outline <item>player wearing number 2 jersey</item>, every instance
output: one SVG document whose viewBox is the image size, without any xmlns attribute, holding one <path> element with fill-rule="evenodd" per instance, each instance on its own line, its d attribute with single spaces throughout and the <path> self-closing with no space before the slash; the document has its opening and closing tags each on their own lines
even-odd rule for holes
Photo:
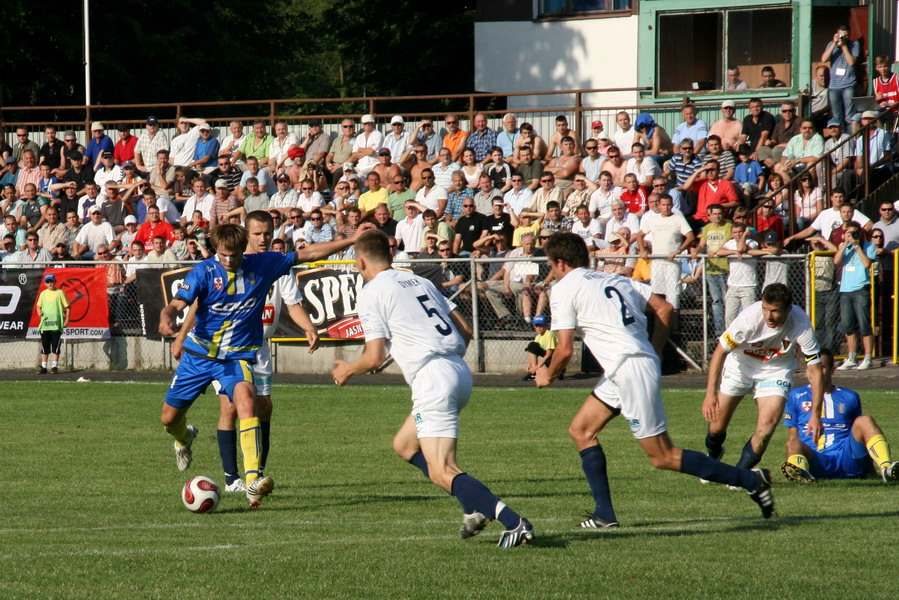
<svg viewBox="0 0 899 600">
<path fill-rule="evenodd" d="M 575 331 L 579 332 L 587 346 L 603 367 L 605 373 L 573 419 L 569 431 L 582 460 L 582 466 L 595 502 L 595 508 L 579 526 L 589 528 L 619 527 L 619 523 L 612 505 L 604 452 L 596 437 L 615 416 L 622 414 L 653 466 L 660 469 L 674 470 L 711 480 L 744 488 L 761 508 L 763 517 L 769 518 L 775 509 L 768 470 L 739 469 L 716 461 L 700 453 L 675 447 L 670 439 L 660 391 L 660 367 L 658 353 L 666 341 L 673 307 L 645 285 L 620 276 L 590 270 L 587 249 L 580 237 L 570 233 L 555 233 L 543 246 L 557 281 L 551 298 L 552 328 L 559 335 L 552 365 L 537 370 L 536 387 L 549 386 L 573 356 Z M 652 343 L 647 336 L 647 312 L 655 318 Z"/>
<path fill-rule="evenodd" d="M 341 386 L 352 376 L 368 372 L 381 366 L 389 352 L 400 367 L 412 392 L 412 411 L 394 438 L 393 446 L 397 454 L 418 468 L 436 484 L 457 498 L 464 512 L 461 536 L 466 539 L 479 533 L 490 520 L 497 519 L 506 527 L 499 540 L 499 547 L 510 548 L 530 541 L 534 536 L 531 524 L 493 495 L 484 484 L 459 469 L 455 461 L 459 412 L 468 402 L 472 388 L 472 375 L 463 358 L 471 333 L 470 326 L 457 309 L 427 280 L 411 273 L 392 269 L 388 237 L 381 232 L 372 231 L 356 237 L 356 266 L 366 283 L 358 299 L 358 311 L 365 335 L 365 345 L 361 357 L 350 363 L 337 359 L 332 373 L 335 383 Z"/>
</svg>

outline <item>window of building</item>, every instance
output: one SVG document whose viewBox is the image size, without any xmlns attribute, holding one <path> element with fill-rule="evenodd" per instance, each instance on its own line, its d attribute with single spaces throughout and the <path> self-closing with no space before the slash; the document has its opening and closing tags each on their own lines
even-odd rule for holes
<svg viewBox="0 0 899 600">
<path fill-rule="evenodd" d="M 792 79 L 792 8 L 772 7 L 748 10 L 730 9 L 714 12 L 692 13 L 659 13 L 658 18 L 657 41 L 657 92 L 662 93 L 670 92 L 723 91 L 728 81 L 728 69 L 733 74 L 739 71 L 739 80 L 746 84 L 738 89 L 761 89 L 775 85 L 790 87 Z M 767 81 L 763 73 L 769 66 L 774 72 L 773 82 Z"/>
<path fill-rule="evenodd" d="M 600 13 L 594 16 L 600 16 L 604 13 L 631 12 L 637 0 L 539 0 L 539 17 L 575 16 Z"/>
</svg>

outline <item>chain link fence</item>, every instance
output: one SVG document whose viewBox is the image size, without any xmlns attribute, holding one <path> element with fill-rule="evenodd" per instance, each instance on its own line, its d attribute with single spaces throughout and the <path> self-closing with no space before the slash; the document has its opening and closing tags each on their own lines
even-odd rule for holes
<svg viewBox="0 0 899 600">
<path fill-rule="evenodd" d="M 839 286 L 831 253 L 730 258 L 731 273 L 726 275 L 706 274 L 710 259 L 704 256 L 668 260 L 667 256 L 595 255 L 593 268 L 632 276 L 651 285 L 656 293 L 665 295 L 679 310 L 663 360 L 665 372 L 704 368 L 724 327 L 741 309 L 759 299 L 763 286 L 778 280 L 791 288 L 795 304 L 805 308 L 814 322 L 822 345 L 831 347 L 837 355 L 845 353 L 845 338 L 839 323 Z M 466 358 L 475 372 L 524 373 L 526 345 L 536 336 L 531 320 L 537 315 L 551 316 L 549 305 L 554 281 L 545 257 L 534 256 L 527 258 L 473 258 L 400 260 L 396 264 L 431 280 L 452 301 L 473 325 L 475 335 Z M 41 277 L 42 268 L 73 267 L 104 269 L 111 337 L 103 340 L 64 340 L 61 362 L 66 368 L 89 369 L 173 369 L 166 342 L 145 338 L 147 316 L 139 299 L 134 264 L 116 262 L 31 264 L 33 276 Z M 38 341 L 0 336 L 0 365 L 6 368 L 30 368 L 37 363 Z M 327 355 L 315 362 L 280 361 L 278 369 L 323 372 L 330 364 Z M 579 344 L 570 371 L 598 371 L 598 366 Z M 191 267 L 192 263 L 142 263 L 138 268 L 182 269 Z M 875 301 L 871 323 L 880 324 L 881 312 L 892 312 L 894 303 L 887 301 L 888 311 Z M 24 271 L 14 268 L 0 269 L 0 283 L 14 280 Z M 884 283 L 872 276 L 872 299 Z M 352 263 L 330 265 L 337 270 L 353 270 Z M 880 340 L 888 354 L 892 348 L 892 337 Z M 892 321 L 877 333 L 892 332 Z M 351 352 L 343 341 L 341 352 Z"/>
</svg>

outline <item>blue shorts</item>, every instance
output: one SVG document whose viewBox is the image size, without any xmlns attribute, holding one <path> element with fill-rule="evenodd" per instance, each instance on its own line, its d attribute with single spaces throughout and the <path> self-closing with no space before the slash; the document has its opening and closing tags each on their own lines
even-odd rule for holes
<svg viewBox="0 0 899 600">
<path fill-rule="evenodd" d="M 871 471 L 872 463 L 865 446 L 856 440 L 851 435 L 829 447 L 823 452 L 813 452 L 810 462 L 811 472 L 816 478 L 829 479 L 858 478 Z"/>
<path fill-rule="evenodd" d="M 233 394 L 235 386 L 241 382 L 253 383 L 253 376 L 249 361 L 243 359 L 221 362 L 208 360 L 190 353 L 184 352 L 170 384 L 166 397 L 165 402 L 176 408 L 185 408 L 190 407 L 196 398 L 203 393 L 209 384 L 214 380 L 218 380 L 222 387 L 220 393 L 225 394 L 233 401 Z"/>
</svg>

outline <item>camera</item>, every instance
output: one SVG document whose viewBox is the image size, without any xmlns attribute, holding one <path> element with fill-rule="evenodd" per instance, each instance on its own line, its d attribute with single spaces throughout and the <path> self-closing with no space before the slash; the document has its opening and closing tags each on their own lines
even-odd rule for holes
<svg viewBox="0 0 899 600">
<path fill-rule="evenodd" d="M 841 41 L 845 41 L 848 39 L 848 35 L 844 34 L 840 34 L 837 38 Z"/>
</svg>

